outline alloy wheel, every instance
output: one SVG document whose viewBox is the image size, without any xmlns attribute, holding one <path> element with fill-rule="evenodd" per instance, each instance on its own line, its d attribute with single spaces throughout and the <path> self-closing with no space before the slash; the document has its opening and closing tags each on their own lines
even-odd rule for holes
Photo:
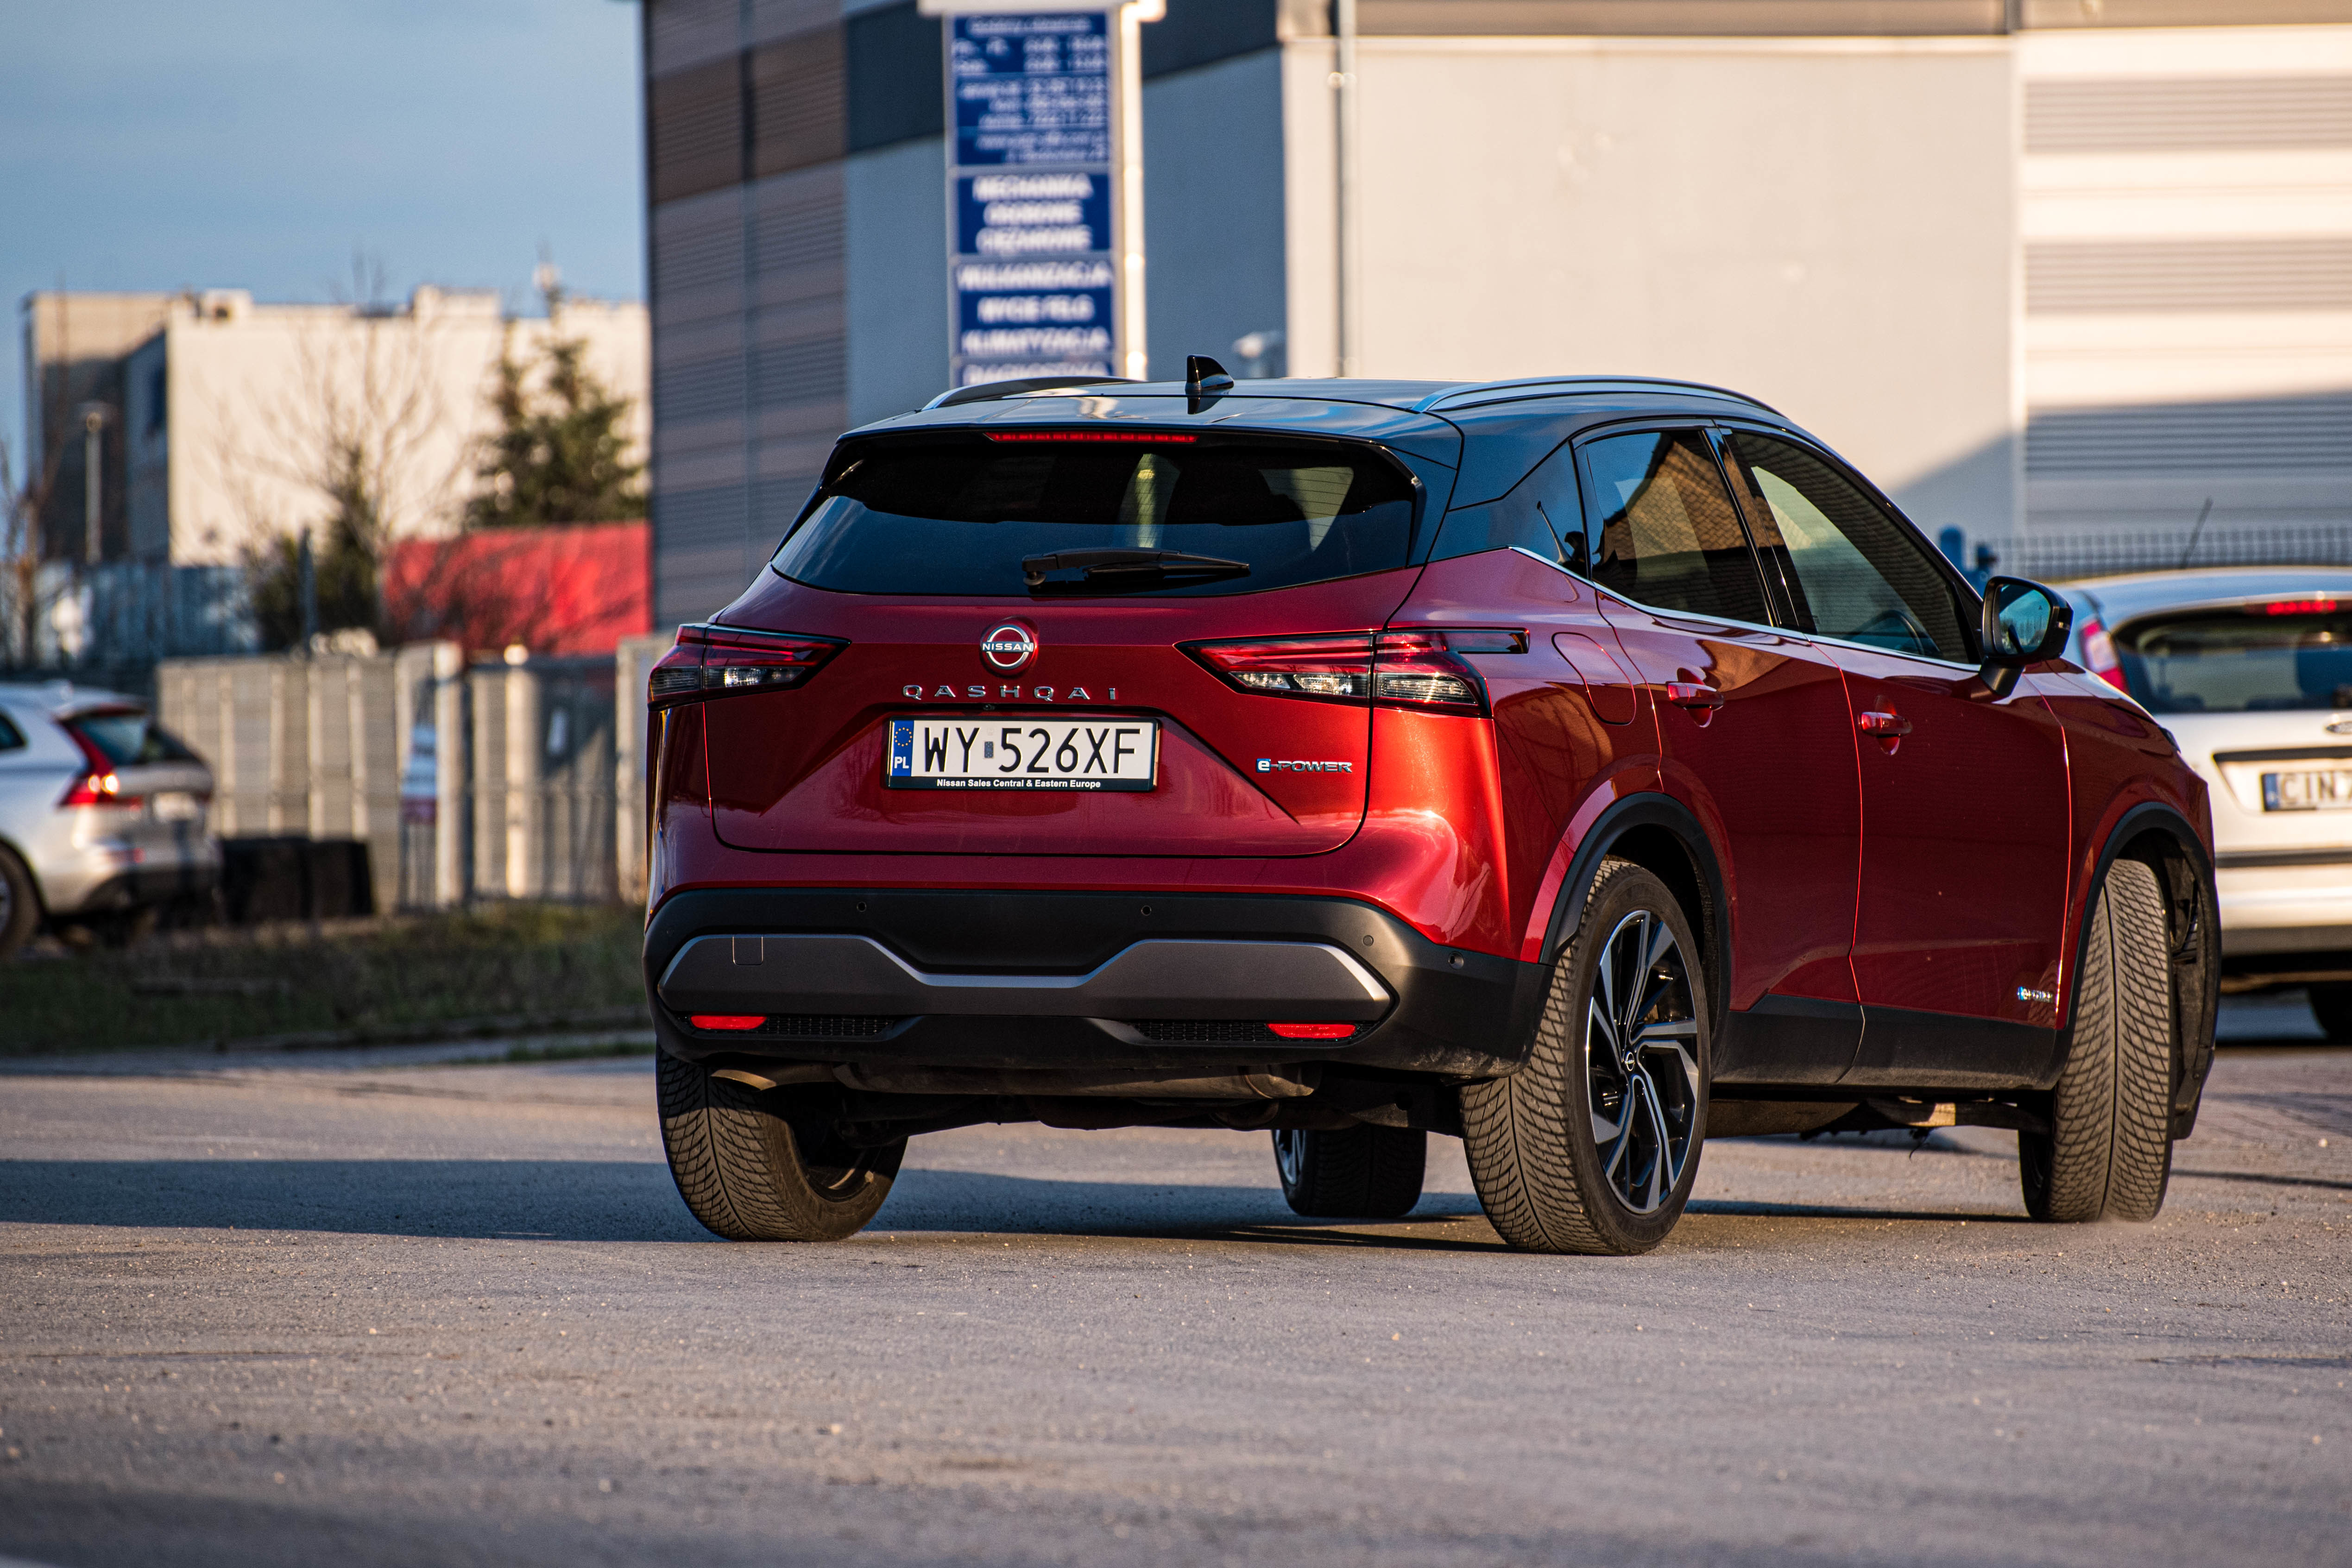
<svg viewBox="0 0 2352 1568">
<path fill-rule="evenodd" d="M 1695 1052 L 1697 1030 L 1685 956 L 1670 928 L 1649 910 L 1637 910 L 1622 918 L 1603 946 L 1591 998 L 1584 1037 L 1591 1126 L 1605 1180 L 1619 1202 L 1636 1214 L 1654 1213 L 1675 1194 L 1691 1155 L 1700 1098 L 1699 1069 Z"/>
<path fill-rule="evenodd" d="M 1304 1132 L 1294 1129 L 1278 1129 L 1272 1134 L 1279 1176 L 1286 1190 L 1297 1187 L 1303 1180 L 1306 1154 L 1306 1141 Z"/>
</svg>

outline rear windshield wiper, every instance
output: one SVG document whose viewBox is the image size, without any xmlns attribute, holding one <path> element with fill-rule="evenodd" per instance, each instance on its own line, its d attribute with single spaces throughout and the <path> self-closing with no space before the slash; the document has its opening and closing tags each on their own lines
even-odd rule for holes
<svg viewBox="0 0 2352 1568">
<path fill-rule="evenodd" d="M 1046 574 L 1057 570 L 1082 570 L 1088 583 L 1102 579 L 1183 576 L 1207 580 L 1250 575 L 1251 568 L 1246 562 L 1184 552 L 1138 548 L 1115 548 L 1035 554 L 1022 559 L 1024 580 L 1031 588 L 1045 586 Z"/>
</svg>

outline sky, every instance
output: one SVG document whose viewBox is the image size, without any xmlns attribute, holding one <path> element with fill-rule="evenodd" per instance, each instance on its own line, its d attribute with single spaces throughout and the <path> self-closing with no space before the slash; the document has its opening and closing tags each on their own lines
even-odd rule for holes
<svg viewBox="0 0 2352 1568">
<path fill-rule="evenodd" d="M 23 297 L 38 288 L 120 291 L 241 287 L 264 302 L 352 298 L 356 256 L 384 278 L 383 296 L 403 300 L 416 284 L 500 288 L 511 308 L 536 308 L 530 278 L 545 250 L 573 293 L 624 299 L 645 297 L 637 5 L 614 0 L 0 0 L 0 287 L 9 309 L 0 374 L 0 436 L 15 453 L 24 438 Z"/>
</svg>

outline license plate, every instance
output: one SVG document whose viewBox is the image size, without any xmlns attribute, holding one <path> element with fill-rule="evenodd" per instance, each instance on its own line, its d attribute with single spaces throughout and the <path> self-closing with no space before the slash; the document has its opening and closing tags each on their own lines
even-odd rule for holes
<svg viewBox="0 0 2352 1568">
<path fill-rule="evenodd" d="M 898 717 L 888 720 L 888 741 L 884 758 L 884 783 L 893 789 L 945 789 L 1150 791 L 1156 782 L 1158 723 L 1149 719 L 1026 719 L 1009 723 L 992 716 L 985 719 Z"/>
<path fill-rule="evenodd" d="M 193 821 L 201 816 L 201 805 L 194 794 L 180 791 L 162 791 L 152 797 L 152 813 L 155 821 L 169 822 Z"/>
<path fill-rule="evenodd" d="M 2352 769 L 2336 768 L 2290 772 L 2268 772 L 2261 775 L 2264 811 L 2294 811 L 2352 809 Z"/>
</svg>

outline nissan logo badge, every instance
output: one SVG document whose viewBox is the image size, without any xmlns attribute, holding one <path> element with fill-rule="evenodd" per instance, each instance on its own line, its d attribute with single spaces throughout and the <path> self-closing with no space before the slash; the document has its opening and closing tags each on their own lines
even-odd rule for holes
<svg viewBox="0 0 2352 1568">
<path fill-rule="evenodd" d="M 1036 633 L 1026 624 L 1013 620 L 992 627 L 985 632 L 979 645 L 983 659 L 992 668 L 1000 672 L 1012 673 L 1024 669 L 1033 662 L 1039 646 Z"/>
</svg>

